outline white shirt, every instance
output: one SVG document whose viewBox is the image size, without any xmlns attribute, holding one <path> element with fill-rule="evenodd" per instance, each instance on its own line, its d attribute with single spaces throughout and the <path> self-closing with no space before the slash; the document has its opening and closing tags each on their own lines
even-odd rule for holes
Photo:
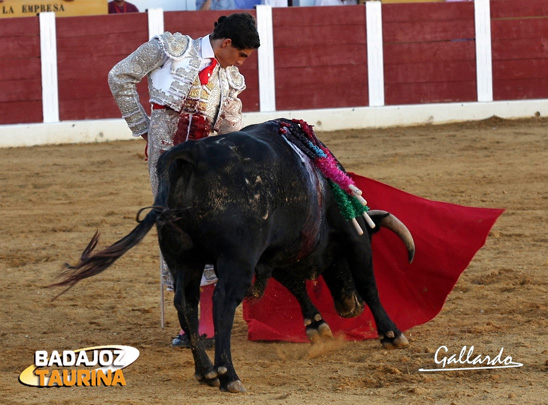
<svg viewBox="0 0 548 405">
<path fill-rule="evenodd" d="M 201 57 L 202 59 L 200 64 L 199 71 L 203 70 L 203 69 L 211 64 L 211 59 L 215 58 L 214 52 L 211 45 L 210 39 L 210 35 L 201 38 L 200 47 Z"/>
</svg>

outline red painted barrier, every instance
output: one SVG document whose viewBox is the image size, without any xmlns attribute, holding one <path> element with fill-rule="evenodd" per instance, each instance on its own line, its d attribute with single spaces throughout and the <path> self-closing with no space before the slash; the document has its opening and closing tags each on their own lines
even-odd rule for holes
<svg viewBox="0 0 548 405">
<path fill-rule="evenodd" d="M 542 0 L 519 2 L 503 0 L 497 0 L 491 2 L 492 32 L 493 88 L 493 96 L 495 100 L 539 99 L 548 97 L 548 77 L 547 73 L 548 59 L 548 0 Z"/>
<path fill-rule="evenodd" d="M 39 24 L 37 17 L 25 18 L 3 19 L 0 25 L 0 68 L 0 124 L 42 122 L 43 118 L 42 111 L 42 97 Z"/>
<path fill-rule="evenodd" d="M 388 4 L 383 6 L 383 29 L 385 72 L 385 105 L 416 104 L 446 102 L 469 102 L 477 100 L 474 12 L 474 3 L 407 3 L 405 4 Z"/>
<path fill-rule="evenodd" d="M 293 7 L 272 9 L 274 44 L 276 106 L 278 110 L 313 109 L 368 106 L 366 11 L 364 5 L 339 7 Z M 383 21 L 385 105 L 396 105 L 447 102 L 472 102 L 477 100 L 474 9 L 474 2 L 420 3 L 384 4 L 382 8 Z M 107 86 L 107 75 L 112 66 L 148 39 L 148 22 L 146 13 L 58 18 L 56 19 L 60 121 L 73 120 L 116 118 L 121 117 Z M 494 100 L 510 100 L 548 98 L 548 0 L 491 0 L 493 88 Z M 42 108 L 39 22 L 38 17 L 3 19 L 0 29 L 0 124 L 42 122 Z M 197 38 L 211 32 L 214 23 L 223 11 L 183 11 L 164 13 L 164 26 L 167 31 L 185 33 Z M 241 69 L 246 78 L 247 88 L 241 95 L 245 112 L 259 111 L 258 59 L 256 51 Z M 139 86 L 143 105 L 149 104 L 145 79 Z"/>
</svg>

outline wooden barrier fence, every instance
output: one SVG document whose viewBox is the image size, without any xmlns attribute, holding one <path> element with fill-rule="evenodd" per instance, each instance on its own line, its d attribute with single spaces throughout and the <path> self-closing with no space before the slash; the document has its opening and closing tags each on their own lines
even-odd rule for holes
<svg viewBox="0 0 548 405">
<path fill-rule="evenodd" d="M 260 52 L 272 52 L 275 74 L 268 78 L 274 91 L 262 96 L 271 97 L 276 110 L 295 110 L 488 101 L 548 99 L 548 0 L 477 0 L 473 2 L 382 4 L 373 1 L 379 10 L 369 6 L 268 8 L 272 23 L 272 44 L 261 48 Z M 44 80 L 44 34 L 40 17 L 3 19 L 0 27 L 0 125 L 116 118 L 120 115 L 107 86 L 107 75 L 112 66 L 149 38 L 150 16 L 145 13 L 54 18 L 55 33 L 52 45 L 55 57 L 52 91 L 47 91 L 49 85 Z M 176 11 L 160 13 L 165 31 L 186 33 L 194 37 L 207 35 L 222 11 Z M 245 112 L 265 111 L 261 104 L 261 88 L 270 88 L 261 82 L 259 56 L 255 54 L 240 70 L 246 76 L 247 90 L 241 94 Z M 490 13 L 486 22 L 487 32 L 478 32 L 477 4 L 486 5 Z M 367 31 L 368 12 L 379 11 L 379 30 L 372 35 Z M 487 42 L 486 53 L 478 52 L 479 34 Z M 140 86 L 143 104 L 147 105 L 146 80 Z M 47 119 L 47 105 L 52 104 L 54 108 L 53 119 Z M 481 95 L 481 80 L 487 80 L 484 100 Z M 380 38 L 377 49 L 371 38 Z M 487 56 L 489 61 L 478 64 L 478 60 Z M 56 92 L 56 100 L 45 99 Z M 371 60 L 371 55 L 380 60 Z"/>
</svg>

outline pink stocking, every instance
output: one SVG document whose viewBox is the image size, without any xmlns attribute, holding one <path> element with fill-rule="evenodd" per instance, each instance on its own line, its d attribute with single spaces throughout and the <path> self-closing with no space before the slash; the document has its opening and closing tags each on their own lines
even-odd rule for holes
<svg viewBox="0 0 548 405">
<path fill-rule="evenodd" d="M 215 288 L 215 284 L 211 284 L 201 287 L 200 306 L 199 333 L 201 335 L 206 334 L 208 338 L 210 337 L 214 337 L 213 307 L 212 299 L 214 290 Z"/>
</svg>

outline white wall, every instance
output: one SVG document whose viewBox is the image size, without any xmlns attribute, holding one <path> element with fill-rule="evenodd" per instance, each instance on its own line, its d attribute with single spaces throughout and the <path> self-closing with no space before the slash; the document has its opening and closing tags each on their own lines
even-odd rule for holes
<svg viewBox="0 0 548 405">
<path fill-rule="evenodd" d="M 333 109 L 244 113 L 244 125 L 250 125 L 277 118 L 302 119 L 312 125 L 317 132 L 327 131 L 419 125 L 430 125 L 456 122 L 481 120 L 496 116 L 506 119 L 526 118 L 536 116 L 548 117 L 548 99 L 544 100 L 528 100 L 500 102 L 472 103 L 454 103 L 347 108 Z M 0 147 L 19 147 L 50 144 L 81 143 L 90 143 L 134 139 L 124 119 L 114 119 L 77 121 L 67 121 L 55 123 L 0 125 Z"/>
</svg>

